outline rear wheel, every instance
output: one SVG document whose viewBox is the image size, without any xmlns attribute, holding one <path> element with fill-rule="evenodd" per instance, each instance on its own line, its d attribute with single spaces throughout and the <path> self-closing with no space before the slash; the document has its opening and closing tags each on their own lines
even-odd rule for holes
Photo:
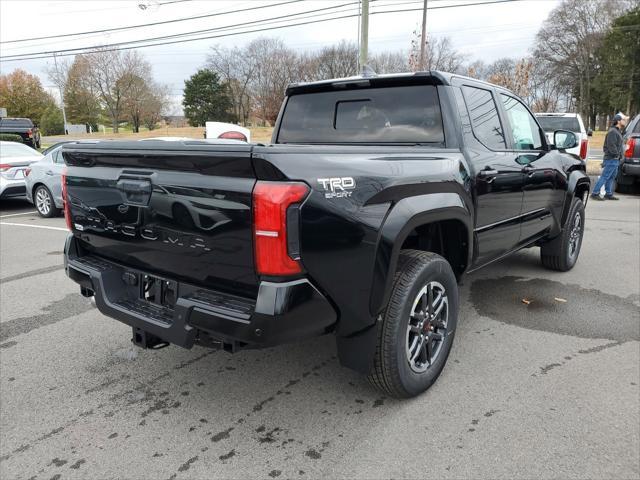
<svg viewBox="0 0 640 480">
<path fill-rule="evenodd" d="M 37 211 L 39 215 L 46 218 L 50 218 L 59 215 L 59 209 L 55 205 L 52 194 L 45 185 L 39 185 L 34 192 L 34 202 Z"/>
<path fill-rule="evenodd" d="M 541 245 L 541 260 L 543 265 L 548 268 L 559 271 L 567 271 L 573 268 L 579 256 L 584 231 L 585 219 L 584 205 L 581 199 L 574 197 L 564 226 L 560 235 L 547 243 Z"/>
<path fill-rule="evenodd" d="M 433 253 L 405 249 L 401 254 L 389 302 L 382 316 L 382 321 L 378 328 L 378 342 L 374 360 L 374 366 L 368 378 L 374 386 L 395 397 L 412 397 L 425 391 L 435 382 L 443 369 L 451 348 L 457 323 L 458 307 L 458 290 L 455 276 L 448 262 L 442 257 Z"/>
<path fill-rule="evenodd" d="M 621 193 L 632 193 L 634 186 L 634 178 L 630 176 L 626 175 L 622 172 L 622 164 L 619 168 L 617 176 L 615 180 L 616 182 L 615 186 L 614 191 Z"/>
</svg>

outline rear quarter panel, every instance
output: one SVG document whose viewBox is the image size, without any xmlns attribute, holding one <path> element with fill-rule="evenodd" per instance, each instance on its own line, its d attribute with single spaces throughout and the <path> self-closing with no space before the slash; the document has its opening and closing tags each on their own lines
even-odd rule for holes
<svg viewBox="0 0 640 480">
<path fill-rule="evenodd" d="M 301 208 L 301 256 L 304 267 L 317 286 L 334 302 L 340 313 L 337 334 L 347 336 L 370 327 L 375 321 L 379 308 L 371 309 L 371 300 L 377 275 L 385 277 L 377 280 L 384 284 L 393 260 L 393 247 L 397 242 L 400 231 L 387 235 L 383 234 L 385 222 L 395 210 L 406 223 L 410 220 L 411 209 L 406 210 L 406 199 L 413 199 L 412 208 L 417 210 L 446 206 L 441 197 L 449 193 L 459 198 L 458 203 L 471 209 L 469 173 L 462 155 L 458 150 L 426 147 L 311 146 L 275 145 L 266 147 L 255 147 L 254 156 L 257 171 L 280 172 L 287 179 L 305 181 L 311 188 L 311 192 Z M 345 196 L 334 196 L 324 179 L 349 178 L 353 180 L 353 188 L 345 189 Z"/>
</svg>

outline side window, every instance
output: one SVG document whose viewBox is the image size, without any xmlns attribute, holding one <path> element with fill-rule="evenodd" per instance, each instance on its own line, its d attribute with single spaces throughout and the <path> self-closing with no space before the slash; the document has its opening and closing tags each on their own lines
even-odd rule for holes
<svg viewBox="0 0 640 480">
<path fill-rule="evenodd" d="M 491 91 L 474 87 L 464 86 L 462 88 L 472 124 L 472 128 L 475 136 L 479 140 L 487 147 L 494 150 L 502 150 L 506 148 L 503 131 L 500 121 L 496 105 Z"/>
<path fill-rule="evenodd" d="M 500 94 L 511 128 L 512 141 L 516 150 L 541 150 L 543 145 L 538 125 L 533 117 L 522 103 L 514 98 L 504 94 Z"/>
<path fill-rule="evenodd" d="M 633 133 L 640 133 L 640 120 L 639 118 L 636 122 L 635 126 L 633 130 Z"/>
<path fill-rule="evenodd" d="M 53 152 L 52 156 L 53 158 L 53 162 L 57 164 L 61 164 L 65 162 L 64 161 L 62 154 L 61 156 L 61 149 L 57 149 L 57 150 Z"/>
</svg>

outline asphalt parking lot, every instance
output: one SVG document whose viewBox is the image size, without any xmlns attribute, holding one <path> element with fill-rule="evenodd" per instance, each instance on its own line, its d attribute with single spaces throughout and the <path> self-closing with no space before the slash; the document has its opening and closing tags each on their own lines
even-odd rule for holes
<svg viewBox="0 0 640 480">
<path fill-rule="evenodd" d="M 578 265 L 569 273 L 546 272 L 539 264 L 539 249 L 530 249 L 464 279 L 459 328 L 449 362 L 435 386 L 418 398 L 402 401 L 383 397 L 358 375 L 338 365 L 332 336 L 261 351 L 246 351 L 234 355 L 197 347 L 190 351 L 173 346 L 157 351 L 144 351 L 131 347 L 129 327 L 101 315 L 65 276 L 61 261 L 66 231 L 63 218 L 40 219 L 29 205 L 18 201 L 0 204 L 0 477 L 6 479 L 128 478 L 135 479 L 239 478 L 640 478 L 640 197 L 623 196 L 620 202 L 589 202 L 585 237 Z"/>
</svg>

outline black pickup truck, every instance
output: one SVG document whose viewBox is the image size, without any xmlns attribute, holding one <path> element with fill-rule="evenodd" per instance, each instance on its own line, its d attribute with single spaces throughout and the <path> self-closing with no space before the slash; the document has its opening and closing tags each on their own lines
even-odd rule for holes
<svg viewBox="0 0 640 480">
<path fill-rule="evenodd" d="M 63 181 L 66 221 L 72 232 L 65 245 L 65 265 L 68 276 L 81 285 L 81 294 L 94 297 L 99 311 L 133 327 L 133 343 L 152 349 L 171 343 L 190 349 L 195 343 L 232 351 L 269 346 L 322 334 L 334 334 L 341 364 L 366 374 L 372 383 L 393 396 L 408 397 L 426 390 L 438 377 L 450 352 L 458 319 L 458 280 L 464 275 L 525 247 L 541 246 L 542 265 L 562 272 L 571 269 L 578 258 L 584 229 L 584 208 L 590 186 L 583 161 L 563 150 L 574 147 L 578 138 L 571 132 L 555 131 L 555 145 L 550 145 L 533 115 L 517 96 L 500 87 L 451 74 L 432 72 L 386 76 L 360 77 L 290 85 L 270 144 L 183 142 L 105 142 L 63 146 L 67 170 Z"/>
<path fill-rule="evenodd" d="M 40 148 L 41 143 L 40 138 L 40 131 L 29 118 L 0 118 L 0 134 L 13 134 L 21 137 L 23 142 L 24 143 L 34 148 Z"/>
</svg>

